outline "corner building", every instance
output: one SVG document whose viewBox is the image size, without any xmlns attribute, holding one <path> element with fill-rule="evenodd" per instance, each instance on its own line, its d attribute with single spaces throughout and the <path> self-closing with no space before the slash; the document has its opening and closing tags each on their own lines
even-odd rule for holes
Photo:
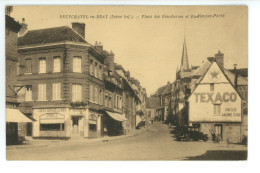
<svg viewBox="0 0 260 173">
<path fill-rule="evenodd" d="M 103 72 L 105 55 L 85 40 L 85 24 L 81 23 L 72 23 L 72 28 L 66 26 L 28 31 L 18 38 L 19 61 L 17 65 L 18 69 L 18 85 L 24 86 L 18 94 L 21 101 L 20 110 L 28 115 L 30 115 L 36 120 L 33 124 L 33 132 L 32 136 L 36 138 L 41 137 L 69 138 L 73 139 L 98 137 L 103 135 L 103 115 L 101 110 L 104 108 L 104 91 Z"/>
<path fill-rule="evenodd" d="M 216 62 L 213 62 L 209 68 L 206 73 L 204 73 L 195 85 L 195 87 L 188 100 L 189 110 L 188 120 L 190 125 L 194 126 L 199 128 L 201 132 L 207 134 L 211 137 L 210 131 L 214 131 L 222 140 L 231 142 L 235 143 L 241 141 L 241 136 L 242 110 L 241 106 L 242 104 L 242 100 L 240 95 L 224 72 Z"/>
</svg>

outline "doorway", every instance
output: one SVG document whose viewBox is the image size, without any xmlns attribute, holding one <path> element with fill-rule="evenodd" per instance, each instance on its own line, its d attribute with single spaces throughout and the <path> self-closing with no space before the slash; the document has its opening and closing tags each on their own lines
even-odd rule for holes
<svg viewBox="0 0 260 173">
<path fill-rule="evenodd" d="M 77 116 L 73 117 L 72 118 L 72 133 L 77 134 L 79 133 L 79 117 L 75 117 Z"/>
<path fill-rule="evenodd" d="M 222 135 L 223 131 L 222 124 L 215 124 L 215 132 L 216 136 L 218 136 L 222 141 L 223 137 Z"/>
</svg>

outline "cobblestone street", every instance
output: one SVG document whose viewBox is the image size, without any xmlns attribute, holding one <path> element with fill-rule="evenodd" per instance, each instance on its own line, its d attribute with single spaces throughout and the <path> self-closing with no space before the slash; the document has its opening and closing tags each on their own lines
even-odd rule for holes
<svg viewBox="0 0 260 173">
<path fill-rule="evenodd" d="M 27 141 L 24 145 L 16 146 L 7 146 L 7 160 L 245 160 L 247 157 L 247 147 L 240 145 L 230 144 L 228 147 L 225 143 L 215 144 L 210 141 L 206 142 L 198 142 L 192 141 L 186 142 L 184 141 L 180 142 L 175 140 L 172 134 L 170 134 L 170 130 L 166 124 L 156 123 L 145 128 L 136 131 L 136 133 L 131 135 L 126 136 L 87 140 L 71 140 L 67 141 L 51 140 L 33 140 L 29 142 Z"/>
</svg>

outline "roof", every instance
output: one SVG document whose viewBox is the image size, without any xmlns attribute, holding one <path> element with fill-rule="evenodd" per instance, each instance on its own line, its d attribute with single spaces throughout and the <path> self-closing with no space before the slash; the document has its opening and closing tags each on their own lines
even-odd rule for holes
<svg viewBox="0 0 260 173">
<path fill-rule="evenodd" d="M 164 85 L 166 86 L 163 86 L 157 89 L 155 96 L 156 95 L 162 95 L 165 91 L 166 90 L 168 85 Z"/>
<path fill-rule="evenodd" d="M 248 68 L 242 68 L 240 69 L 236 69 L 238 75 L 242 76 L 243 77 L 248 77 Z M 234 73 L 234 69 L 229 69 L 229 72 L 230 70 L 233 74 Z"/>
<path fill-rule="evenodd" d="M 87 43 L 78 33 L 68 26 L 60 26 L 62 27 L 46 28 L 47 29 L 30 30 L 24 35 L 18 38 L 18 45 L 21 46 L 39 44 L 48 43 L 52 43 L 68 41 L 79 42 L 83 43 Z"/>
<path fill-rule="evenodd" d="M 147 97 L 146 102 L 146 107 L 149 108 L 156 108 L 160 107 L 160 99 L 157 97 Z"/>
<path fill-rule="evenodd" d="M 231 70 L 224 69 L 224 72 L 229 79 L 232 84 L 235 85 L 234 80 L 235 82 L 235 74 L 230 71 Z M 238 75 L 237 82 L 238 87 L 240 85 L 248 85 L 248 81 L 247 78 L 246 78 L 242 76 Z"/>
<path fill-rule="evenodd" d="M 207 60 L 203 62 L 203 64 L 192 73 L 192 76 L 202 76 L 207 70 L 210 66 L 212 64 Z"/>
<path fill-rule="evenodd" d="M 23 25 L 21 25 L 17 22 L 11 17 L 7 15 L 5 15 L 6 24 L 6 28 L 7 28 L 17 33 L 18 33 L 22 26 Z"/>
</svg>

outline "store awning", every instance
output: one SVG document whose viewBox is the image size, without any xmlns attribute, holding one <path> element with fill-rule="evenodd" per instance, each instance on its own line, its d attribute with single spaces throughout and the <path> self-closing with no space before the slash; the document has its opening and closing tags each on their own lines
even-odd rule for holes
<svg viewBox="0 0 260 173">
<path fill-rule="evenodd" d="M 142 121 L 142 120 L 141 116 L 137 115 L 136 116 L 136 126 L 138 126 L 138 123 L 139 125 Z"/>
<path fill-rule="evenodd" d="M 124 114 L 115 113 L 115 112 L 106 111 L 107 114 L 112 118 L 117 121 L 123 122 L 121 121 L 127 121 L 127 120 L 124 115 Z"/>
<path fill-rule="evenodd" d="M 34 122 L 26 116 L 21 112 L 18 109 L 6 108 L 6 122 Z"/>
</svg>

